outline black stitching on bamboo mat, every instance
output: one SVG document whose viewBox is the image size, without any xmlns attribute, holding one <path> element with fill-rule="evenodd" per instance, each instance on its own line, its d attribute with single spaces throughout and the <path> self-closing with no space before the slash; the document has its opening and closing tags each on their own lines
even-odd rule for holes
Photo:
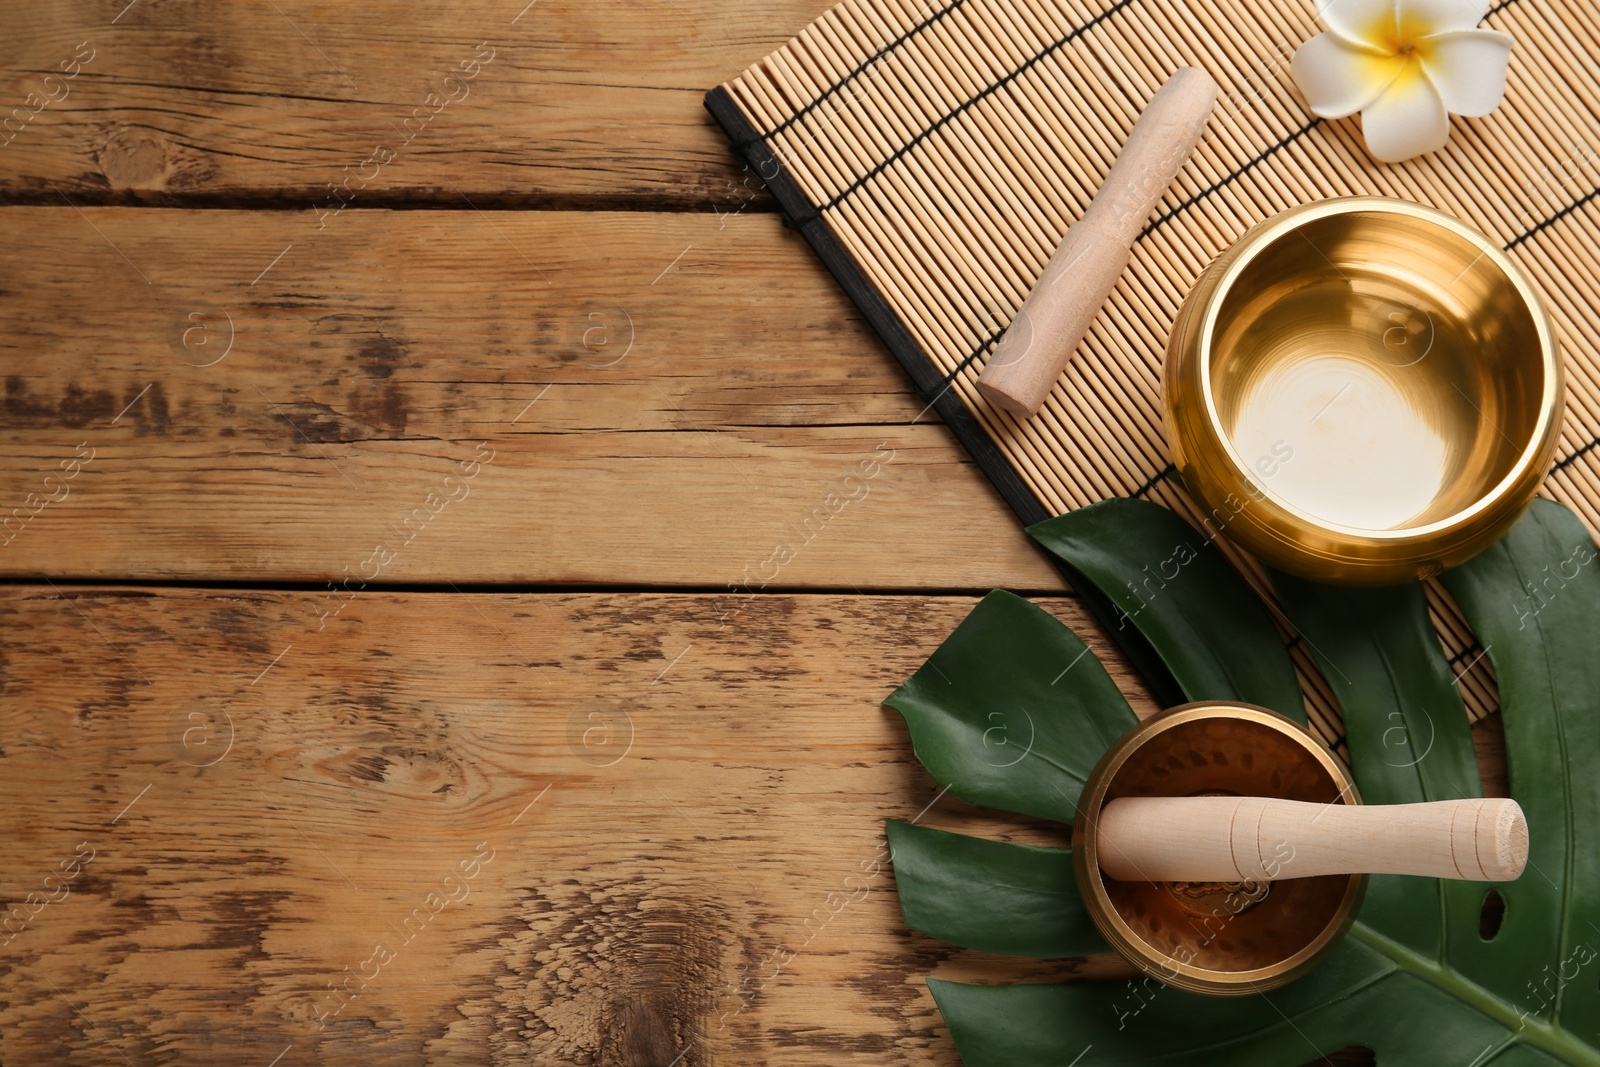
<svg viewBox="0 0 1600 1067">
<path fill-rule="evenodd" d="M 756 134 L 752 141 L 764 140 L 782 133 L 816 109 L 873 65 L 927 28 L 942 20 L 964 4 L 967 0 L 952 0 L 944 8 L 914 26 L 858 64 L 850 73 L 832 85 L 820 96 L 810 102 L 769 132 Z"/>
<path fill-rule="evenodd" d="M 959 362 L 956 367 L 944 376 L 941 384 L 948 385 L 979 356 L 997 342 L 1004 333 L 1008 327 L 1000 327 L 994 331 L 970 353 Z"/>
<path fill-rule="evenodd" d="M 1175 473 L 1176 469 L 1174 465 L 1170 464 L 1158 472 L 1133 492 L 1130 496 L 1141 498 L 1155 487 L 1170 474 Z"/>
<path fill-rule="evenodd" d="M 1199 201 L 1208 197 L 1297 140 L 1325 121 L 1318 117 L 1264 149 L 1256 156 L 1199 192 L 1187 198 L 1170 210 L 1163 213 L 1145 227 L 1139 235 L 1138 240 L 1142 240 L 1161 226 Z"/>
<path fill-rule="evenodd" d="M 1519 235 L 1505 246 L 1506 251 L 1513 250 L 1522 243 L 1586 205 L 1600 196 L 1600 188 L 1596 188 L 1586 195 Z"/>
<path fill-rule="evenodd" d="M 1570 466 L 1600 445 L 1600 439 L 1595 439 L 1576 450 L 1571 454 L 1555 463 L 1551 470 L 1551 474 L 1559 473 Z"/>
<path fill-rule="evenodd" d="M 940 118 L 852 183 L 845 189 L 817 208 L 818 214 L 833 209 L 888 167 L 940 129 L 975 105 L 1014 81 L 1044 59 L 1072 42 L 1099 24 L 1132 4 L 1135 0 L 1119 0 L 1113 6 L 1082 25 L 1074 29 L 1006 75 Z"/>
</svg>

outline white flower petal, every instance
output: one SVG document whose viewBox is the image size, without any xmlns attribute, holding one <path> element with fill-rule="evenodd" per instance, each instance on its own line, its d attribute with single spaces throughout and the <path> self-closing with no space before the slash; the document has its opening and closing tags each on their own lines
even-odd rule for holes
<svg viewBox="0 0 1600 1067">
<path fill-rule="evenodd" d="M 1378 99 L 1362 111 L 1362 128 L 1367 147 L 1374 157 L 1383 162 L 1396 163 L 1443 147 L 1449 136 L 1448 114 L 1438 91 L 1417 62 L 1409 62 L 1402 74 L 1389 85 Z"/>
<path fill-rule="evenodd" d="M 1297 50 L 1291 62 L 1291 73 L 1314 113 L 1325 118 L 1340 118 L 1360 110 L 1375 101 L 1407 65 L 1407 60 L 1397 56 L 1382 56 L 1351 46 L 1332 33 L 1323 33 L 1309 40 Z"/>
<path fill-rule="evenodd" d="M 1396 0 L 1317 0 L 1317 18 L 1331 31 L 1349 43 L 1387 52 L 1395 51 L 1393 40 L 1397 24 Z"/>
<path fill-rule="evenodd" d="M 1429 34 L 1473 29 L 1486 15 L 1487 5 L 1483 0 L 1396 0 L 1398 29 L 1401 39 L 1412 39 Z"/>
<path fill-rule="evenodd" d="M 1494 30 L 1464 30 L 1433 35 L 1419 40 L 1417 49 L 1428 77 L 1432 80 L 1449 112 L 1469 117 L 1479 117 L 1492 112 L 1504 96 L 1512 38 Z"/>
</svg>

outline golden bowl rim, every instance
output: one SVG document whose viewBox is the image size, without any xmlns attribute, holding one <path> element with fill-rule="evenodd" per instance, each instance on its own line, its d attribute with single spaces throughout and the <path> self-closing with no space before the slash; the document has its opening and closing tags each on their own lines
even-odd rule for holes
<svg viewBox="0 0 1600 1067">
<path fill-rule="evenodd" d="M 1506 252 L 1474 228 L 1437 209 L 1409 201 L 1379 196 L 1351 196 L 1331 198 L 1291 207 L 1250 228 L 1229 250 L 1233 256 L 1205 296 L 1198 330 L 1197 375 L 1207 431 L 1220 448 L 1220 456 L 1239 480 L 1270 499 L 1273 505 L 1293 521 L 1349 539 L 1403 546 L 1463 529 L 1490 508 L 1497 507 L 1535 463 L 1548 463 L 1552 423 L 1557 417 L 1565 378 L 1554 328 L 1545 303 L 1525 271 Z M 1469 242 L 1509 279 L 1532 319 L 1539 339 L 1540 363 L 1543 374 L 1539 416 L 1516 461 L 1504 477 L 1465 508 L 1426 525 L 1377 530 L 1334 523 L 1296 507 L 1271 490 L 1239 454 L 1230 436 L 1223 430 L 1211 384 L 1212 346 L 1217 317 L 1238 276 L 1257 256 L 1278 239 L 1311 222 L 1340 214 L 1395 214 L 1438 225 Z"/>
<path fill-rule="evenodd" d="M 1121 917 L 1105 889 L 1098 863 L 1094 827 L 1108 787 L 1129 757 L 1152 738 L 1179 725 L 1208 718 L 1243 719 L 1290 737 L 1312 755 L 1340 788 L 1339 800 L 1345 804 L 1360 805 L 1361 799 L 1351 774 L 1321 740 L 1293 719 L 1265 707 L 1235 701 L 1197 701 L 1164 709 L 1128 729 L 1098 760 L 1079 795 L 1071 842 L 1075 877 L 1085 906 L 1098 929 L 1117 953 L 1143 973 L 1178 988 L 1195 993 L 1220 996 L 1247 995 L 1271 990 L 1304 975 L 1337 946 L 1354 922 L 1366 889 L 1367 875 L 1349 874 L 1345 892 L 1332 918 L 1313 939 L 1294 954 L 1265 967 L 1239 972 L 1218 971 L 1174 960 L 1145 943 Z"/>
</svg>

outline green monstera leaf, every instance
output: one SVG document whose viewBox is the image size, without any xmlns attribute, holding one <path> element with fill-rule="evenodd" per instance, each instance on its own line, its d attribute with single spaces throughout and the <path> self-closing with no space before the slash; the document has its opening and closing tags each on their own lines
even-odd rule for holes
<svg viewBox="0 0 1600 1067">
<path fill-rule="evenodd" d="M 1206 536 L 1168 509 L 1136 499 L 1115 499 L 1080 509 L 1029 528 L 1031 535 L 1093 582 L 1117 606 L 1117 626 L 1135 625 L 1166 663 L 1189 700 L 1230 698 L 1267 707 L 1306 724 L 1304 700 L 1293 666 L 1279 644 L 1276 627 L 1264 605 Z M 1270 654 L 1240 656 L 1241 649 L 1274 649 Z"/>
<path fill-rule="evenodd" d="M 1297 1065 L 1347 1045 L 1372 1047 L 1380 1065 L 1600 1064 L 1600 688 L 1600 570 L 1588 531 L 1561 506 L 1540 500 L 1503 541 L 1443 580 L 1485 646 L 1499 678 L 1512 790 L 1528 817 L 1532 855 L 1522 878 L 1499 886 L 1392 876 L 1373 877 L 1357 922 L 1335 951 L 1309 975 L 1269 993 L 1227 999 L 1197 996 L 1150 981 L 983 986 L 929 981 L 967 1067 L 1088 1067 L 1092 1064 Z M 1008 593 L 985 598 L 921 670 L 886 701 L 905 716 L 920 760 L 953 792 L 975 803 L 1066 821 L 1090 767 L 1134 717 L 1090 652 L 1054 617 Z M 1355 779 L 1368 803 L 1404 803 L 1481 795 L 1469 724 L 1419 587 L 1336 589 L 1274 574 L 1275 591 L 1341 701 Z M 1162 656 L 1190 699 L 1241 699 L 1303 714 L 1281 642 L 1251 591 L 1196 530 L 1162 509 L 1136 501 L 1112 501 L 1043 523 L 1032 532 L 1110 595 Z M 1104 948 L 1076 893 L 1069 853 L 890 823 L 889 836 L 907 925 L 953 944 L 1000 953 L 1056 958 Z M 1498 930 L 1481 922 L 1491 893 L 1504 907 Z M 1029 711 L 1025 730 L 1011 722 L 1018 707 Z"/>
</svg>

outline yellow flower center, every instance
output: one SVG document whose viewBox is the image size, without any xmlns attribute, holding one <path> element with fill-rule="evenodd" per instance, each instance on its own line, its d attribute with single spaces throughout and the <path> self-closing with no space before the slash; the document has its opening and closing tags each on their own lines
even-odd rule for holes
<svg viewBox="0 0 1600 1067">
<path fill-rule="evenodd" d="M 1420 49 L 1421 43 L 1420 39 L 1434 32 L 1435 28 L 1412 17 L 1397 17 L 1385 13 L 1376 20 L 1366 38 L 1392 55 L 1408 58 Z"/>
</svg>

